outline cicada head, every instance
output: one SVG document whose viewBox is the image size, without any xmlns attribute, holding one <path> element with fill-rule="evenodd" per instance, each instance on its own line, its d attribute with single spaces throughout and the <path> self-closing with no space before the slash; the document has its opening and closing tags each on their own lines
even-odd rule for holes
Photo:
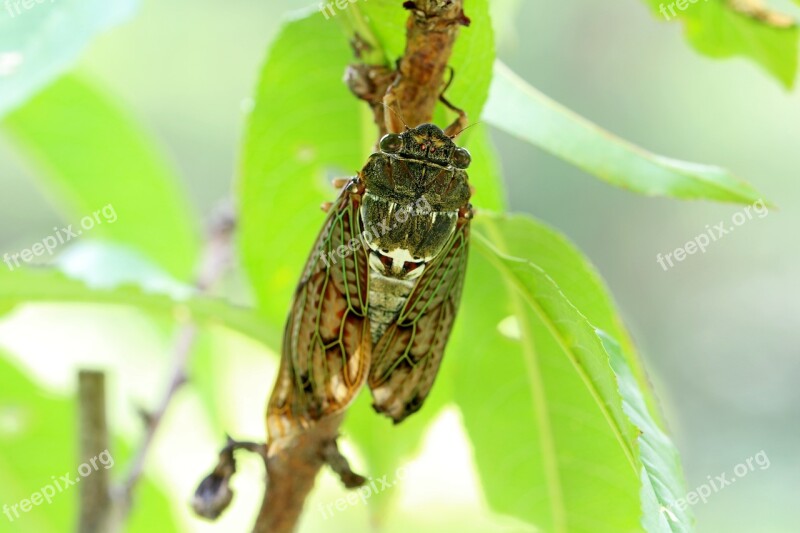
<svg viewBox="0 0 800 533">
<path fill-rule="evenodd" d="M 470 153 L 464 148 L 458 147 L 451 138 L 444 133 L 439 127 L 433 124 L 423 124 L 415 128 L 409 129 L 400 134 L 391 133 L 384 136 L 380 142 L 381 151 L 387 154 L 396 154 L 401 157 L 423 161 L 427 161 L 435 164 L 463 169 L 467 169 L 471 161 Z"/>
</svg>

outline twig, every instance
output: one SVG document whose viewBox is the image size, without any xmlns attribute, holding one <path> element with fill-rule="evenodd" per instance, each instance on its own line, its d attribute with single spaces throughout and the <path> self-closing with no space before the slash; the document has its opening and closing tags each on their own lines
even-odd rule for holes
<svg viewBox="0 0 800 533">
<path fill-rule="evenodd" d="M 243 449 L 259 455 L 266 460 L 266 445 L 249 442 L 238 442 L 228 437 L 228 443 L 220 452 L 217 466 L 200 484 L 195 494 L 192 504 L 193 508 L 198 515 L 213 520 L 219 517 L 224 510 L 229 506 L 233 498 L 233 492 L 230 487 L 230 481 L 236 470 L 236 464 L 234 454 L 236 450 Z"/>
<path fill-rule="evenodd" d="M 388 132 L 401 132 L 405 126 L 413 127 L 432 120 L 435 105 L 443 90 L 445 73 L 460 26 L 469 26 L 470 20 L 463 12 L 463 0 L 420 0 L 415 2 L 407 1 L 403 5 L 412 12 L 408 25 L 406 49 L 395 70 L 381 64 L 363 64 L 351 65 L 346 72 L 345 81 L 354 94 L 371 105 L 376 123 L 379 128 L 379 138 Z M 360 50 L 377 40 L 373 36 L 356 35 L 355 43 L 361 43 L 353 48 Z"/>
<path fill-rule="evenodd" d="M 80 461 L 87 461 L 108 449 L 108 431 L 106 413 L 105 375 L 101 372 L 82 370 L 79 374 L 78 384 L 79 408 Z M 104 469 L 99 469 L 83 480 L 80 486 L 80 504 L 78 533 L 110 533 L 111 498 L 108 471 Z"/>
<path fill-rule="evenodd" d="M 463 11 L 463 0 L 420 0 L 416 2 L 406 2 L 402 5 L 411 12 L 407 28 L 407 46 L 395 72 L 384 65 L 359 65 L 350 67 L 346 75 L 346 82 L 353 92 L 371 105 L 381 135 L 387 131 L 402 131 L 405 122 L 412 127 L 432 119 L 435 106 L 443 88 L 443 80 L 459 27 L 470 23 Z M 289 533 L 295 529 L 308 494 L 313 487 L 316 476 L 323 465 L 328 464 L 341 478 L 346 487 L 353 488 L 364 484 L 365 478 L 352 472 L 346 460 L 339 452 L 336 441 L 344 413 L 338 413 L 322 419 L 286 442 L 276 441 L 268 443 L 268 455 L 266 459 L 267 485 L 261 509 L 254 528 L 254 533 Z M 357 53 L 363 52 L 368 44 L 365 40 L 355 47 Z M 385 108 L 390 108 L 397 113 L 386 113 Z"/>
<path fill-rule="evenodd" d="M 176 393 L 187 382 L 187 369 L 197 335 L 197 328 L 191 324 L 181 326 L 177 333 L 173 348 L 172 369 L 168 383 L 155 410 L 148 413 L 142 413 L 145 424 L 145 432 L 132 460 L 128 474 L 123 484 L 120 497 L 121 516 L 124 521 L 130 510 L 135 486 L 143 474 L 146 459 L 157 431 L 170 404 Z M 224 205 L 213 215 L 207 243 L 201 261 L 195 284 L 199 292 L 206 292 L 222 277 L 229 267 L 233 258 L 232 237 L 235 227 L 235 220 L 232 207 Z"/>
<path fill-rule="evenodd" d="M 366 483 L 367 479 L 360 475 L 353 472 L 346 458 L 340 453 L 336 440 L 331 440 L 323 447 L 322 454 L 324 460 L 340 478 L 346 488 L 351 489 L 361 487 Z"/>
<path fill-rule="evenodd" d="M 444 76 L 460 26 L 468 26 L 470 22 L 464 13 L 462 0 L 419 0 L 405 2 L 403 6 L 410 10 L 412 14 L 407 33 L 407 42 L 404 57 L 399 61 L 397 80 L 390 86 L 383 102 L 392 109 L 397 109 L 410 127 L 431 121 L 436 103 L 439 98 L 443 86 Z M 402 131 L 403 124 L 398 123 L 397 118 L 393 113 L 385 116 L 387 127 L 390 131 Z"/>
<path fill-rule="evenodd" d="M 134 488 L 143 474 L 145 462 L 158 428 L 175 394 L 187 380 L 186 369 L 196 336 L 196 328 L 192 325 L 180 327 L 173 352 L 173 368 L 168 386 L 155 410 L 151 412 L 142 413 L 145 424 L 145 432 L 130 465 L 128 474 L 122 486 L 121 502 L 124 516 L 129 514 Z"/>
</svg>

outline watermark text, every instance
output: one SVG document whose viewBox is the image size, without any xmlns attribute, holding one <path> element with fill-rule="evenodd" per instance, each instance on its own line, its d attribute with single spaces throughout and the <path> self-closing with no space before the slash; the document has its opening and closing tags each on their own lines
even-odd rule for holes
<svg viewBox="0 0 800 533">
<path fill-rule="evenodd" d="M 656 262 L 666 271 L 675 266 L 676 262 L 682 262 L 689 256 L 698 252 L 705 253 L 708 246 L 715 242 L 720 240 L 726 235 L 733 232 L 736 228 L 753 219 L 754 214 L 761 218 L 767 217 L 769 211 L 763 200 L 759 199 L 752 205 L 748 205 L 742 210 L 735 213 L 731 218 L 732 225 L 726 225 L 725 220 L 713 225 L 706 225 L 706 231 L 698 235 L 684 245 L 666 254 L 657 253 Z"/>
<path fill-rule="evenodd" d="M 28 513 L 34 508 L 45 503 L 50 504 L 54 498 L 98 470 L 102 466 L 106 471 L 114 466 L 115 462 L 109 451 L 105 450 L 78 467 L 78 476 L 68 473 L 57 479 L 56 476 L 51 476 L 51 482 L 35 492 L 30 497 L 11 505 L 3 504 L 3 513 L 10 522 L 20 519 L 24 513 Z"/>
<path fill-rule="evenodd" d="M 760 470 L 764 470 L 770 467 L 770 461 L 765 451 L 761 450 L 753 456 L 749 457 L 743 462 L 736 465 L 733 469 L 733 476 L 729 477 L 729 473 L 725 472 L 715 476 L 707 475 L 707 482 L 700 485 L 693 490 L 688 492 L 684 497 L 677 499 L 670 507 L 661 507 L 661 512 L 667 514 L 672 521 L 678 521 L 671 507 L 674 507 L 682 511 L 689 506 L 694 505 L 700 502 L 706 503 L 711 495 L 735 483 L 739 478 L 743 478 L 751 472 L 755 471 L 756 467 Z"/>
<path fill-rule="evenodd" d="M 21 266 L 20 259 L 24 263 L 29 263 L 36 257 L 42 256 L 46 253 L 51 256 L 56 248 L 82 235 L 84 231 L 92 230 L 95 226 L 105 223 L 111 224 L 117 221 L 117 214 L 111 203 L 90 215 L 84 216 L 79 224 L 82 229 L 74 228 L 72 224 L 62 228 L 54 227 L 54 233 L 44 238 L 30 247 L 22 250 L 17 253 L 4 253 L 3 261 L 11 271 Z"/>
</svg>

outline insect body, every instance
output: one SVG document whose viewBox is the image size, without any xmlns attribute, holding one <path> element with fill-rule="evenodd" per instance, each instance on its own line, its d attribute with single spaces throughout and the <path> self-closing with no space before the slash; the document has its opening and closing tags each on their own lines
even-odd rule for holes
<svg viewBox="0 0 800 533">
<path fill-rule="evenodd" d="M 371 156 L 361 172 L 346 185 L 336 203 L 332 206 L 298 286 L 286 325 L 280 373 L 268 410 L 268 424 L 271 438 L 282 437 L 323 417 L 345 409 L 366 381 L 372 391 L 375 409 L 398 422 L 418 410 L 431 390 L 458 308 L 466 266 L 470 221 L 472 213 L 467 172 L 471 156 L 435 125 L 424 124 L 400 134 L 388 134 L 380 141 L 380 150 Z"/>
</svg>

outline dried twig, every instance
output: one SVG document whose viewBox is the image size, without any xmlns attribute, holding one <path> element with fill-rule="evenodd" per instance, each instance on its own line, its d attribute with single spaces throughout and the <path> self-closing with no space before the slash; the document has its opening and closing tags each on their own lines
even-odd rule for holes
<svg viewBox="0 0 800 533">
<path fill-rule="evenodd" d="M 148 453 L 161 422 L 176 393 L 187 380 L 187 369 L 198 331 L 194 325 L 189 324 L 180 327 L 177 333 L 173 351 L 172 369 L 167 386 L 155 410 L 151 412 L 142 412 L 145 423 L 145 432 L 132 460 L 130 468 L 122 488 L 120 499 L 121 514 L 124 520 L 130 510 L 134 488 L 142 475 Z M 214 283 L 222 277 L 229 267 L 233 259 L 232 237 L 236 224 L 231 206 L 223 206 L 213 215 L 208 239 L 201 262 L 195 285 L 200 293 L 208 291 Z"/>
<path fill-rule="evenodd" d="M 220 452 L 217 466 L 200 484 L 195 494 L 192 504 L 193 508 L 198 515 L 213 520 L 219 517 L 224 510 L 229 506 L 233 498 L 233 493 L 230 486 L 230 481 L 236 470 L 234 451 L 242 449 L 261 455 L 266 461 L 266 445 L 249 442 L 238 442 L 228 437 L 228 443 Z"/>
</svg>

